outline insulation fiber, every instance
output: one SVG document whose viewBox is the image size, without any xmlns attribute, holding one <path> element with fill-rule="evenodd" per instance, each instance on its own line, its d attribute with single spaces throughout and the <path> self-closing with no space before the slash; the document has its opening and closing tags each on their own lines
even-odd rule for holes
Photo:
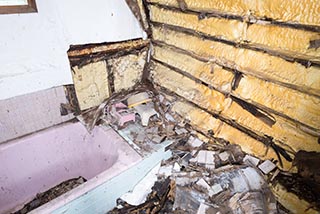
<svg viewBox="0 0 320 214">
<path fill-rule="evenodd" d="M 217 12 L 224 14 L 229 14 L 241 16 L 246 16 L 250 15 L 259 18 L 264 18 L 266 17 L 275 20 L 285 22 L 298 23 L 308 25 L 313 25 L 320 26 L 320 7 L 319 0 L 298 0 L 300 1 L 284 0 L 279 1 L 271 0 L 232 0 L 234 1 L 226 0 L 196 0 L 198 1 L 190 0 L 185 0 L 186 5 L 189 10 L 200 11 L 204 11 Z M 169 6 L 179 7 L 178 1 L 174 0 L 148 0 L 148 2 L 157 3 Z"/>
<path fill-rule="evenodd" d="M 154 27 L 153 30 L 153 36 L 155 40 L 183 49 L 191 53 L 208 60 L 215 60 L 228 65 L 233 65 L 235 69 L 242 71 L 242 72 L 258 76 L 267 80 L 271 80 L 281 82 L 314 94 L 320 94 L 320 67 L 312 66 L 307 68 L 301 64 L 287 61 L 283 59 L 260 52 L 236 47 L 218 42 L 202 39 L 198 37 L 175 31 L 164 28 Z"/>
<path fill-rule="evenodd" d="M 211 17 L 200 20 L 197 14 L 189 14 L 163 9 L 156 6 L 150 6 L 151 12 L 151 20 L 156 22 L 163 23 L 188 29 L 200 32 L 212 37 L 219 38 L 238 43 L 243 42 L 247 43 L 253 47 L 269 50 L 290 56 L 317 61 L 320 61 L 320 51 L 314 48 L 309 48 L 311 41 L 320 39 L 320 35 L 319 33 L 278 26 L 265 24 L 252 24 L 248 25 L 242 21 Z"/>
<path fill-rule="evenodd" d="M 109 85 L 108 80 L 107 69 L 105 61 L 99 61 L 101 62 L 92 63 L 82 67 L 83 68 L 78 68 L 78 66 L 74 67 L 72 72 L 76 93 L 78 99 L 79 105 L 81 110 L 83 110 L 100 105 L 100 103 L 109 97 Z"/>
</svg>

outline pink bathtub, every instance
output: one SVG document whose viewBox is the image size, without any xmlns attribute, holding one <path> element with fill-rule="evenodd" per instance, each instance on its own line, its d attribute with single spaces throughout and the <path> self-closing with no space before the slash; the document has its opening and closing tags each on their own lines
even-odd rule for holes
<svg viewBox="0 0 320 214">
<path fill-rule="evenodd" d="M 0 145 L 0 214 L 10 213 L 20 208 L 39 193 L 47 190 L 63 181 L 81 176 L 87 179 L 87 182 L 65 194 L 44 205 L 46 212 L 50 212 L 70 201 L 73 200 L 118 174 L 141 160 L 141 158 L 112 128 L 100 127 L 95 128 L 90 135 L 80 123 L 67 123 L 32 135 Z"/>
</svg>

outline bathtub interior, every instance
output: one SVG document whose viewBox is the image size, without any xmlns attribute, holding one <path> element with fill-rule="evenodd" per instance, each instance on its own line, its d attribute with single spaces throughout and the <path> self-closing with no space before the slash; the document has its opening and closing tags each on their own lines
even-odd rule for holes
<svg viewBox="0 0 320 214">
<path fill-rule="evenodd" d="M 0 213 L 6 213 L 16 209 L 34 197 L 39 193 L 47 190 L 63 181 L 81 176 L 88 180 L 111 167 L 116 163 L 119 157 L 118 145 L 124 141 L 113 129 L 104 130 L 99 127 L 95 128 L 91 134 L 79 123 L 68 123 L 66 124 L 51 128 L 17 140 L 1 145 L 0 150 Z"/>
</svg>

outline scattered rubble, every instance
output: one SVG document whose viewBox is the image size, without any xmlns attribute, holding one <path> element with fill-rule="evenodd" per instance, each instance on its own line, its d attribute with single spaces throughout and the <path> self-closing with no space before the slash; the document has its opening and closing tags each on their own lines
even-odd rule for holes
<svg viewBox="0 0 320 214">
<path fill-rule="evenodd" d="M 96 113 L 95 122 L 109 124 L 126 138 L 140 154 L 145 155 L 153 151 L 154 147 L 170 140 L 168 148 L 173 153 L 171 158 L 162 162 L 161 167 L 157 169 L 153 177 L 154 184 L 149 181 L 141 181 L 134 190 L 119 199 L 118 206 L 108 213 L 114 214 L 123 213 L 201 213 L 235 213 L 239 214 L 250 213 L 288 213 L 276 200 L 270 188 L 272 184 L 281 182 L 285 187 L 292 188 L 292 179 L 278 169 L 273 160 L 266 160 L 262 161 L 258 158 L 243 152 L 239 146 L 230 144 L 224 140 L 211 138 L 210 131 L 200 133 L 191 126 L 177 114 L 171 111 L 172 102 L 175 102 L 175 97 L 166 96 L 161 94 L 156 94 L 151 91 L 140 91 L 117 98 L 103 104 L 103 115 Z M 305 172 L 296 160 L 301 175 L 307 177 L 310 173 Z M 309 201 L 317 201 L 317 194 L 313 194 Z M 301 178 L 298 183 L 303 183 Z M 302 192 L 302 186 L 298 191 Z M 136 193 L 143 189 L 142 193 Z M 315 173 L 316 179 L 319 174 Z"/>
</svg>

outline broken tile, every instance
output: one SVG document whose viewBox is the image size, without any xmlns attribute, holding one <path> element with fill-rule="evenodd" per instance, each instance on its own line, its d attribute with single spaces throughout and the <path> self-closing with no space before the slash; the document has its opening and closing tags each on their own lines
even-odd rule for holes
<svg viewBox="0 0 320 214">
<path fill-rule="evenodd" d="M 215 195 L 223 191 L 223 189 L 220 184 L 215 184 L 211 187 L 213 195 Z"/>
<path fill-rule="evenodd" d="M 214 193 L 208 183 L 202 178 L 195 184 L 199 187 L 200 187 L 200 189 L 204 190 L 210 197 L 214 195 Z"/>
<path fill-rule="evenodd" d="M 178 163 L 174 163 L 173 170 L 173 171 L 178 172 L 180 172 L 181 168 L 181 167 Z"/>
<path fill-rule="evenodd" d="M 260 160 L 257 158 L 250 155 L 246 155 L 243 160 L 245 162 L 246 164 L 246 162 L 255 166 L 257 166 L 258 165 Z"/>
<path fill-rule="evenodd" d="M 215 164 L 214 160 L 215 160 L 214 156 L 215 152 L 214 151 L 200 150 L 195 158 L 190 159 L 190 162 L 198 164 L 202 164 L 205 165 L 206 168 L 213 169 L 215 168 Z"/>
<path fill-rule="evenodd" d="M 173 166 L 171 165 L 163 165 L 165 166 L 161 166 L 158 172 L 158 175 L 161 176 L 168 177 L 172 175 Z"/>
<path fill-rule="evenodd" d="M 198 178 L 181 177 L 176 177 L 175 179 L 176 185 L 182 186 L 186 186 L 191 184 L 191 183 L 196 181 Z"/>
<path fill-rule="evenodd" d="M 225 151 L 221 153 L 218 154 L 220 155 L 218 155 L 222 162 L 223 161 L 224 162 L 228 160 L 230 155 L 229 152 Z"/>
<path fill-rule="evenodd" d="M 264 174 L 268 174 L 269 173 L 274 169 L 276 168 L 276 165 L 272 162 L 269 160 L 267 160 L 265 161 L 258 166 L 258 167 Z"/>
<path fill-rule="evenodd" d="M 191 136 L 190 137 L 188 141 L 188 144 L 193 147 L 200 147 L 203 143 L 203 141 L 202 141 L 198 138 Z"/>
<path fill-rule="evenodd" d="M 166 119 L 171 122 L 176 122 L 176 121 L 173 117 L 173 116 L 168 113 L 166 113 L 165 116 Z"/>
<path fill-rule="evenodd" d="M 203 203 L 201 203 L 198 209 L 197 214 L 206 214 L 207 212 L 207 208 L 208 210 L 209 206 Z"/>
<path fill-rule="evenodd" d="M 184 128 L 177 128 L 176 126 L 175 131 L 177 135 L 187 134 L 188 132 L 189 131 Z"/>
<path fill-rule="evenodd" d="M 166 137 L 167 136 L 163 136 L 155 135 L 151 138 L 153 140 L 151 141 L 158 144 L 164 141 Z"/>
</svg>

